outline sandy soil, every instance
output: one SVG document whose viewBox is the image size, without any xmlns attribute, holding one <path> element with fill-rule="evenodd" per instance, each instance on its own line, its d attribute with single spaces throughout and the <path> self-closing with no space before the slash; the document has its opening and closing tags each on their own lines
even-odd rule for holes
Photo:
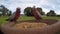
<svg viewBox="0 0 60 34">
<path fill-rule="evenodd" d="M 47 24 L 45 23 L 40 23 L 42 22 L 37 23 L 33 22 L 32 23 L 28 22 L 22 22 L 24 23 L 19 23 L 14 25 L 13 28 L 39 28 L 47 26 Z"/>
</svg>

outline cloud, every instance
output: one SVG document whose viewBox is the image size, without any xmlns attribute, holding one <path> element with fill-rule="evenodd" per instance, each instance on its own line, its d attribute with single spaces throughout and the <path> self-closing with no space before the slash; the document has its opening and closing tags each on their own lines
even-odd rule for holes
<svg viewBox="0 0 60 34">
<path fill-rule="evenodd" d="M 23 14 L 23 9 L 29 6 L 29 7 L 33 7 L 35 5 L 37 7 L 41 7 L 45 13 L 50 12 L 48 11 L 52 9 L 53 10 L 58 14 L 60 14 L 59 11 L 60 13 L 60 0 L 0 0 L 0 4 L 4 5 L 6 7 L 14 12 L 17 7 L 21 7 L 21 12 L 22 10 L 21 14 L 22 12 Z"/>
</svg>

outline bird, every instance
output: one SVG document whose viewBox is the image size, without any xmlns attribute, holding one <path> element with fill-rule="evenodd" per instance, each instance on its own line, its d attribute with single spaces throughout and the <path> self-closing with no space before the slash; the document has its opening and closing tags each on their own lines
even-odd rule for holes
<svg viewBox="0 0 60 34">
<path fill-rule="evenodd" d="M 36 9 L 34 5 L 33 8 L 33 14 L 36 20 L 38 20 L 42 19 L 42 17 L 38 10 L 37 11 L 37 7 Z"/>
<path fill-rule="evenodd" d="M 18 8 L 20 7 L 16 8 L 16 12 L 15 12 L 6 20 L 12 22 L 14 21 L 15 23 L 20 16 L 20 8 Z"/>
</svg>

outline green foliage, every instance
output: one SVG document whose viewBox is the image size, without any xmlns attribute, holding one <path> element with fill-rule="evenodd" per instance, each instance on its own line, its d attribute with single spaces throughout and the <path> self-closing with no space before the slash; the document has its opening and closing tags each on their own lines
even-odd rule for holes
<svg viewBox="0 0 60 34">
<path fill-rule="evenodd" d="M 27 16 L 33 16 L 33 11 L 32 7 L 26 7 L 24 10 L 24 14 Z M 45 14 L 46 13 L 42 11 L 42 10 L 43 9 L 38 7 L 37 10 L 41 13 L 39 14 L 43 15 Z"/>
<path fill-rule="evenodd" d="M 56 14 L 54 10 L 50 10 L 51 11 L 46 14 L 48 16 L 56 16 Z"/>
<path fill-rule="evenodd" d="M 2 14 L 0 15 L 6 16 L 8 14 L 9 10 L 10 9 L 8 9 L 3 5 L 1 5 L 0 8 L 0 12 L 2 12 Z"/>
<path fill-rule="evenodd" d="M 8 14 L 9 17 L 12 13 L 12 11 L 9 11 Z"/>
<path fill-rule="evenodd" d="M 28 7 L 24 9 L 24 14 L 27 16 L 33 16 L 32 8 L 30 7 Z"/>
<path fill-rule="evenodd" d="M 60 15 L 55 15 L 58 17 L 60 17 Z"/>
<path fill-rule="evenodd" d="M 40 9 L 39 6 L 37 9 L 40 13 L 41 15 L 45 15 L 45 11 L 44 13 L 41 7 Z"/>
</svg>

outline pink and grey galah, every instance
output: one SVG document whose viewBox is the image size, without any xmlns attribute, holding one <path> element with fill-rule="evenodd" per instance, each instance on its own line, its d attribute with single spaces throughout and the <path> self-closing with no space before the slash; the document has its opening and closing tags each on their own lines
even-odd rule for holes
<svg viewBox="0 0 60 34">
<path fill-rule="evenodd" d="M 36 9 L 34 5 L 33 8 L 33 13 L 36 20 L 38 20 L 42 19 L 42 17 L 38 10 L 37 11 L 37 7 Z"/>
<path fill-rule="evenodd" d="M 12 22 L 13 20 L 15 23 L 20 16 L 20 11 L 21 13 L 19 6 L 16 10 L 16 12 L 15 12 L 9 17 L 8 21 Z"/>
</svg>

